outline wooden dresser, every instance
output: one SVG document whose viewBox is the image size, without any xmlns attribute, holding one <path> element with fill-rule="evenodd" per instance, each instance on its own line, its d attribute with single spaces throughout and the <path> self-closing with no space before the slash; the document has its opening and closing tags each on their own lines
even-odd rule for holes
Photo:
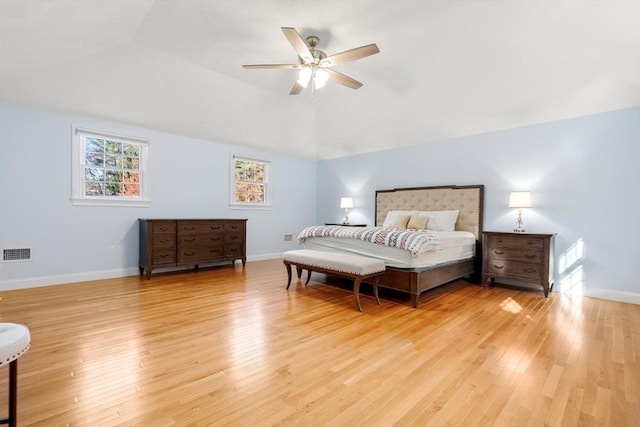
<svg viewBox="0 0 640 427">
<path fill-rule="evenodd" d="M 516 233 L 510 232 L 483 232 L 483 283 L 491 284 L 500 279 L 523 283 L 540 285 L 543 289 L 546 298 L 553 285 L 553 264 L 554 256 L 553 251 L 555 234 Z"/>
<path fill-rule="evenodd" d="M 233 266 L 236 260 L 241 260 L 244 268 L 246 261 L 246 219 L 139 219 L 139 267 L 141 277 L 146 270 L 146 278 L 150 278 L 152 270 L 156 268 L 161 268 L 193 265 L 197 269 L 200 264 L 216 263 L 230 261 Z"/>
</svg>

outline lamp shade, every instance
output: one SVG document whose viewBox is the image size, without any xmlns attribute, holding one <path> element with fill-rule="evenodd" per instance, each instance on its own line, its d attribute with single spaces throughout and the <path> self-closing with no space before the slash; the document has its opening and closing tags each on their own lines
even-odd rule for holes
<svg viewBox="0 0 640 427">
<path fill-rule="evenodd" d="M 349 208 L 353 208 L 353 199 L 350 197 L 342 197 L 340 201 L 340 208 L 344 209 Z"/>
<path fill-rule="evenodd" d="M 531 201 L 531 193 L 528 191 L 521 191 L 517 192 L 510 192 L 509 204 L 508 206 L 512 208 L 528 208 L 532 206 Z"/>
</svg>

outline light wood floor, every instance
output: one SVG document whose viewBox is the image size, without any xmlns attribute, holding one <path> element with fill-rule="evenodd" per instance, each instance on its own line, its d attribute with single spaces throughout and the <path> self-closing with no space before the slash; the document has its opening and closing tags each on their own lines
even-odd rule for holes
<svg viewBox="0 0 640 427">
<path fill-rule="evenodd" d="M 379 307 L 369 295 L 362 296 L 363 314 L 355 309 L 352 295 L 343 284 L 314 273 L 307 289 L 299 282 L 286 292 L 286 272 L 280 260 L 248 263 L 245 271 L 240 266 L 153 276 L 149 281 L 135 277 L 1 292 L 0 321 L 24 323 L 31 329 L 32 347 L 19 361 L 18 426 L 163 426 L 255 425 L 479 426 L 640 426 L 640 306 L 552 293 L 546 300 L 541 292 L 477 286 L 461 280 L 424 296 L 418 309 L 413 309 L 405 295 L 383 292 Z M 6 408 L 8 368 L 0 369 L 0 413 Z"/>
</svg>

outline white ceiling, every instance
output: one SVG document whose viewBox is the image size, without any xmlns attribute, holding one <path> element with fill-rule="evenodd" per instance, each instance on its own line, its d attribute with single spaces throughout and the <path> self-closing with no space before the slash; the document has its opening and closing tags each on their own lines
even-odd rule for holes
<svg viewBox="0 0 640 427">
<path fill-rule="evenodd" d="M 0 0 L 0 101 L 83 114 L 187 136 L 322 159 L 456 137 L 630 107 L 640 106 L 640 1 L 409 1 L 353 0 L 349 1 L 201 0 Z M 295 79 L 294 70 L 245 70 L 242 63 L 293 63 L 297 57 L 279 28 L 292 25 L 303 35 L 320 36 L 319 48 L 330 54 L 376 42 L 381 53 L 334 68 L 365 84 L 357 91 L 330 82 L 312 96 L 307 90 L 297 97 L 288 94 Z"/>
</svg>

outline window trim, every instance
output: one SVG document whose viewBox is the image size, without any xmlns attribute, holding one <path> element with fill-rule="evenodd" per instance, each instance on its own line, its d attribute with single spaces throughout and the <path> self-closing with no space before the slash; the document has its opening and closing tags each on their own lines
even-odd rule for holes
<svg viewBox="0 0 640 427">
<path fill-rule="evenodd" d="M 80 127 L 72 126 L 72 182 L 71 197 L 72 205 L 81 206 L 113 206 L 136 207 L 149 207 L 151 203 L 149 188 L 149 140 L 145 138 L 91 129 Z M 134 198 L 118 196 L 113 197 L 103 196 L 93 196 L 89 197 L 84 194 L 84 162 L 85 156 L 84 137 L 88 136 L 128 143 L 133 143 L 140 146 L 140 160 L 139 164 L 140 182 L 140 198 Z"/>
<path fill-rule="evenodd" d="M 230 167 L 230 186 L 229 205 L 230 209 L 272 210 L 272 203 L 271 205 L 272 195 L 271 172 L 271 161 L 236 155 L 235 154 L 231 156 Z M 260 163 L 264 165 L 265 169 L 265 186 L 264 203 L 246 202 L 236 202 L 235 199 L 236 188 L 235 169 L 235 161 L 237 160 Z"/>
</svg>

